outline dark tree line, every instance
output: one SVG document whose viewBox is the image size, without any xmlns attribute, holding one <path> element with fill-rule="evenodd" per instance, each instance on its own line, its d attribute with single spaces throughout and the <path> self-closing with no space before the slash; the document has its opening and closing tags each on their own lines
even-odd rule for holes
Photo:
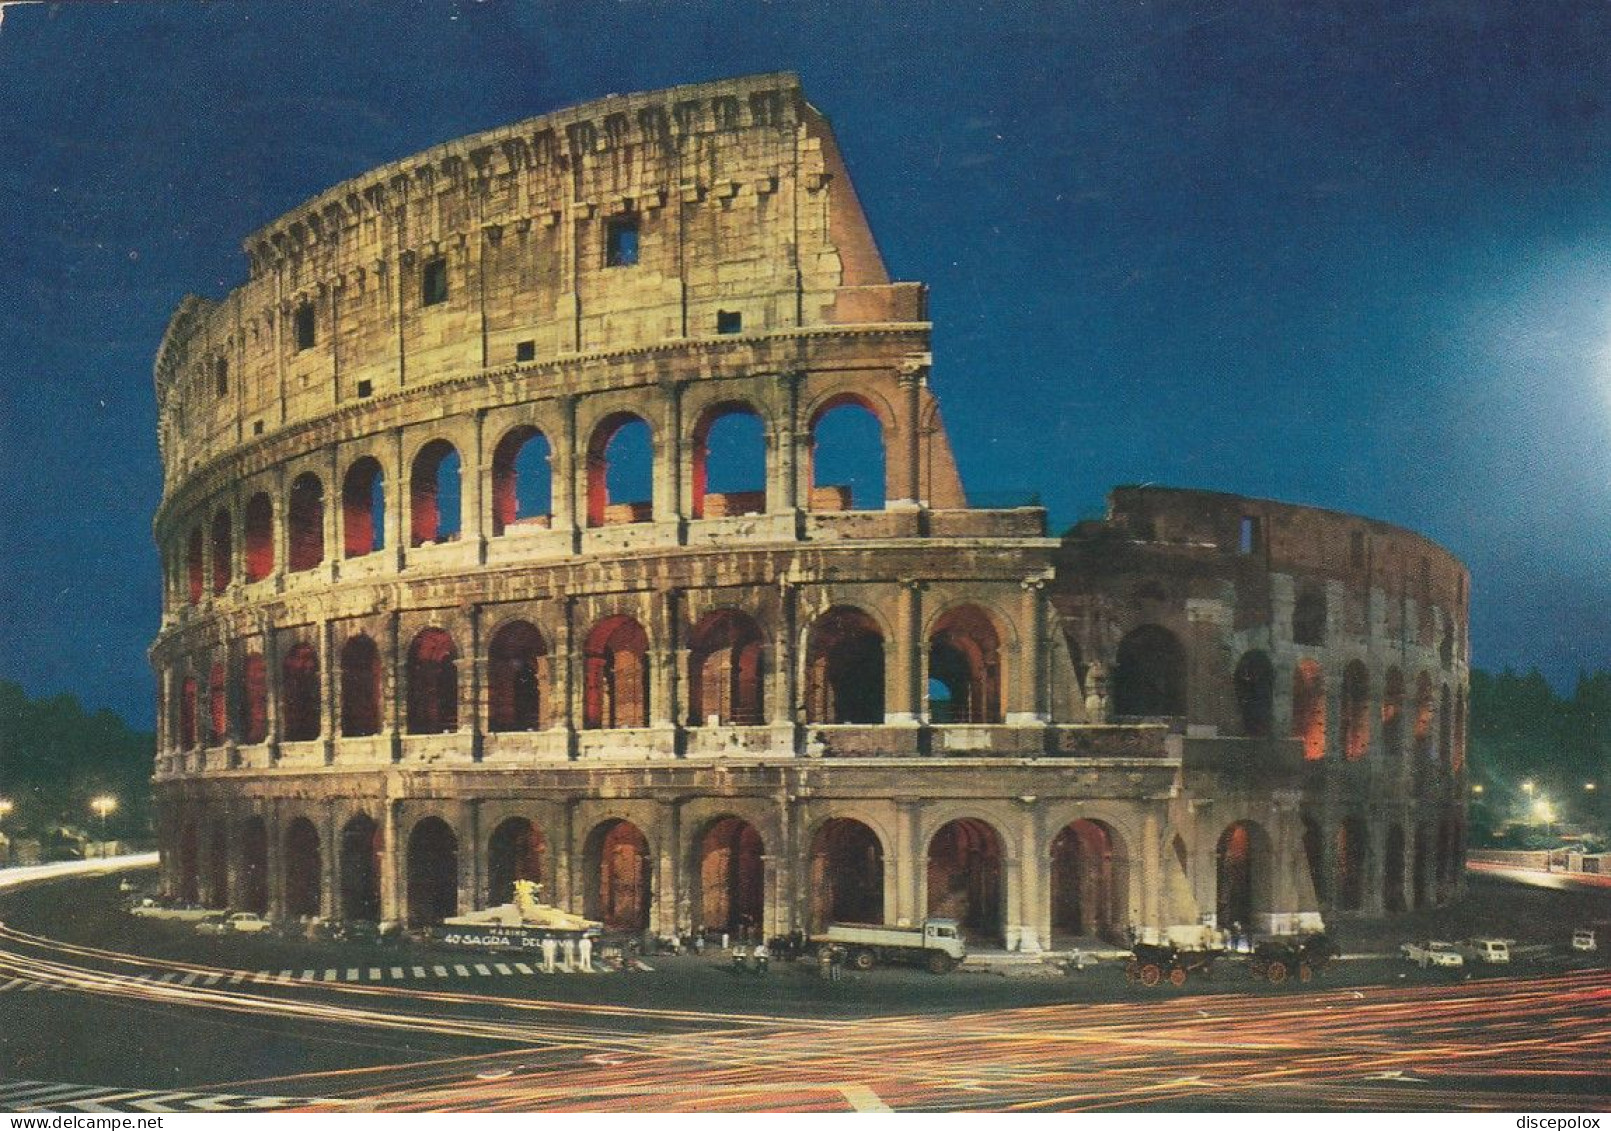
<svg viewBox="0 0 1611 1131">
<path fill-rule="evenodd" d="M 0 680 L 0 797 L 12 802 L 13 811 L 0 822 L 0 829 L 11 835 L 44 836 L 64 827 L 99 839 L 102 821 L 91 809 L 91 800 L 105 795 L 116 799 L 118 808 L 105 819 L 106 835 L 124 839 L 148 836 L 150 827 L 150 783 L 154 754 L 154 735 L 133 730 L 110 709 L 89 714 L 70 693 L 33 700 L 16 684 Z"/>
<path fill-rule="evenodd" d="M 1469 779 L 1483 791 L 1474 795 L 1473 816 L 1473 825 L 1500 824 L 1524 814 L 1530 796 L 1523 791 L 1523 782 L 1532 782 L 1537 796 L 1549 799 L 1557 820 L 1604 832 L 1611 757 L 1611 672 L 1581 673 L 1571 697 L 1559 696 L 1537 670 L 1520 676 L 1509 670 L 1494 675 L 1473 668 L 1470 679 Z"/>
</svg>

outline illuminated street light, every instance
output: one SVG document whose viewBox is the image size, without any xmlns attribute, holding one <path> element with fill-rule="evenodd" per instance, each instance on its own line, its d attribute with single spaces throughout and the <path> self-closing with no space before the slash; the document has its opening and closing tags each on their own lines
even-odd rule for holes
<svg viewBox="0 0 1611 1131">
<path fill-rule="evenodd" d="M 1583 787 L 1585 791 L 1590 792 L 1595 791 L 1597 787 L 1595 782 L 1591 781 L 1589 782 L 1585 782 Z"/>
<path fill-rule="evenodd" d="M 12 813 L 15 807 L 14 802 L 7 798 L 0 797 L 0 822 Z"/>
<path fill-rule="evenodd" d="M 105 841 L 106 825 L 106 817 L 118 807 L 117 799 L 109 795 L 102 795 L 95 798 L 90 802 L 90 806 L 100 819 L 101 833 L 101 839 Z"/>
<path fill-rule="evenodd" d="M 1521 783 L 1522 790 L 1531 798 L 1536 788 L 1535 783 L 1529 780 Z"/>
<path fill-rule="evenodd" d="M 1547 825 L 1553 822 L 1554 818 L 1553 808 L 1546 797 L 1540 796 L 1533 802 L 1532 813 L 1535 820 Z"/>
<path fill-rule="evenodd" d="M 1473 795 L 1482 795 L 1484 792 L 1484 786 L 1481 784 L 1476 784 L 1472 786 L 1471 791 Z"/>
</svg>

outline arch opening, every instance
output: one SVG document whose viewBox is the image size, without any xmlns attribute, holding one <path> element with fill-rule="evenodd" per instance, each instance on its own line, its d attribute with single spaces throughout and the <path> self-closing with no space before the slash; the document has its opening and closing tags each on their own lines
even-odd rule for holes
<svg viewBox="0 0 1611 1131">
<path fill-rule="evenodd" d="M 199 833 L 195 822 L 186 822 L 181 830 L 179 849 L 179 898 L 186 904 L 194 905 L 200 903 Z"/>
<path fill-rule="evenodd" d="M 345 737 L 373 736 L 381 730 L 381 668 L 378 647 L 368 635 L 360 633 L 349 638 L 342 648 L 340 659 L 341 681 L 341 734 Z"/>
<path fill-rule="evenodd" d="M 1403 704 L 1405 692 L 1404 678 L 1399 668 L 1389 668 L 1385 678 L 1381 710 L 1382 740 L 1387 757 L 1399 760 L 1403 755 Z"/>
<path fill-rule="evenodd" d="M 268 864 L 269 842 L 266 825 L 262 818 L 254 816 L 246 819 L 241 826 L 241 908 L 262 915 L 268 912 Z"/>
<path fill-rule="evenodd" d="M 1063 827 L 1054 839 L 1051 848 L 1052 926 L 1053 936 L 1097 937 L 1110 942 L 1119 941 L 1129 920 L 1125 910 L 1128 890 L 1128 869 L 1126 856 L 1114 830 L 1104 822 L 1081 818 Z"/>
<path fill-rule="evenodd" d="M 691 476 L 693 517 L 697 519 L 730 517 L 764 512 L 766 508 L 766 446 L 763 420 L 749 405 L 741 402 L 726 402 L 705 411 L 694 431 Z"/>
<path fill-rule="evenodd" d="M 343 483 L 343 539 L 344 553 L 347 558 L 360 557 L 383 549 L 385 545 L 385 491 L 383 470 L 376 458 L 365 456 L 354 462 L 348 470 Z"/>
<path fill-rule="evenodd" d="M 1361 910 L 1364 904 L 1368 844 L 1365 822 L 1357 817 L 1348 817 L 1338 824 L 1336 838 L 1336 869 L 1337 873 L 1335 906 L 1339 911 L 1352 912 Z"/>
<path fill-rule="evenodd" d="M 273 572 L 274 564 L 273 505 L 268 493 L 257 493 L 250 498 L 244 511 L 244 523 L 246 581 L 253 582 L 264 579 Z"/>
<path fill-rule="evenodd" d="M 810 863 L 811 930 L 821 930 L 831 922 L 881 924 L 884 920 L 884 856 L 879 838 L 868 825 L 850 818 L 832 818 L 822 824 L 813 836 Z"/>
<path fill-rule="evenodd" d="M 617 615 L 599 622 L 587 637 L 585 653 L 584 706 L 584 729 L 602 729 L 646 727 L 649 719 L 648 681 L 648 640 L 642 626 L 629 616 Z"/>
<path fill-rule="evenodd" d="M 965 818 L 949 822 L 938 830 L 930 840 L 927 855 L 927 912 L 929 916 L 955 919 L 970 936 L 998 941 L 1003 937 L 1003 854 L 999 838 L 992 826 L 982 820 Z"/>
<path fill-rule="evenodd" d="M 1184 650 L 1174 633 L 1160 626 L 1150 624 L 1139 627 L 1126 634 L 1120 641 L 1112 680 L 1113 710 L 1119 717 L 1177 717 L 1186 714 L 1186 662 Z"/>
<path fill-rule="evenodd" d="M 426 628 L 416 635 L 410 646 L 407 661 L 407 725 L 409 734 L 423 735 L 447 733 L 458 729 L 458 713 L 457 652 L 451 636 L 441 628 Z"/>
<path fill-rule="evenodd" d="M 192 605 L 199 604 L 204 594 L 204 543 L 203 534 L 200 528 L 191 530 L 186 543 L 186 570 L 188 603 Z"/>
<path fill-rule="evenodd" d="M 1268 836 L 1260 826 L 1250 821 L 1240 821 L 1228 826 L 1222 833 L 1216 846 L 1216 903 L 1217 923 L 1229 927 L 1239 924 L 1247 928 L 1254 928 L 1259 918 L 1270 911 L 1271 859 Z"/>
<path fill-rule="evenodd" d="M 220 819 L 212 822 L 208 856 L 209 880 L 206 903 L 208 907 L 217 909 L 229 907 L 228 842 L 226 823 Z"/>
<path fill-rule="evenodd" d="M 266 661 L 260 653 L 251 653 L 245 657 L 242 664 L 241 687 L 241 739 L 245 744 L 252 745 L 266 741 L 269 727 L 268 712 L 268 677 Z"/>
<path fill-rule="evenodd" d="M 1256 649 L 1243 654 L 1233 675 L 1238 709 L 1244 736 L 1256 738 L 1269 737 L 1273 732 L 1273 718 L 1275 675 L 1272 663 L 1266 651 Z"/>
<path fill-rule="evenodd" d="M 632 413 L 614 413 L 601 422 L 593 432 L 587 452 L 588 527 L 647 522 L 653 518 L 653 437 L 647 422 Z"/>
<path fill-rule="evenodd" d="M 208 683 L 208 704 L 209 744 L 215 746 L 225 745 L 229 740 L 228 679 L 227 666 L 218 661 L 211 666 Z"/>
<path fill-rule="evenodd" d="M 930 636 L 928 661 L 930 685 L 929 718 L 935 724 L 999 724 L 1002 720 L 1001 706 L 1002 698 L 999 636 L 991 619 L 981 608 L 969 605 L 950 610 L 940 618 Z M 934 698 L 933 686 L 937 682 L 944 691 L 939 701 Z"/>
<path fill-rule="evenodd" d="M 288 571 L 301 572 L 317 568 L 324 561 L 324 494 L 322 481 L 312 473 L 304 473 L 293 482 L 288 508 Z"/>
<path fill-rule="evenodd" d="M 546 641 L 538 629 L 526 621 L 515 621 L 498 628 L 491 641 L 488 654 L 488 726 L 492 732 L 536 731 L 548 724 L 543 711 L 545 690 L 549 685 L 549 659 Z"/>
<path fill-rule="evenodd" d="M 1311 659 L 1303 659 L 1295 666 L 1293 678 L 1291 736 L 1302 741 L 1304 761 L 1320 761 L 1326 756 L 1326 704 L 1323 675 L 1319 663 Z"/>
<path fill-rule="evenodd" d="M 281 713 L 281 734 L 286 742 L 317 740 L 321 731 L 319 662 L 316 650 L 308 643 L 298 643 L 288 651 L 282 664 Z"/>
<path fill-rule="evenodd" d="M 877 725 L 885 722 L 885 666 L 883 637 L 875 621 L 865 612 L 841 605 L 826 612 L 813 624 L 808 643 L 806 667 L 806 706 L 808 723 Z"/>
<path fill-rule="evenodd" d="M 457 914 L 458 904 L 458 841 L 453 829 L 439 817 L 426 817 L 416 823 L 410 833 L 407 852 L 407 891 L 408 921 L 410 926 L 431 926 Z"/>
<path fill-rule="evenodd" d="M 702 929 L 724 931 L 741 938 L 752 935 L 758 937 L 764 923 L 764 894 L 763 843 L 757 830 L 745 820 L 731 816 L 718 819 L 707 826 L 697 841 L 694 875 L 698 877 L 697 926 Z"/>
<path fill-rule="evenodd" d="M 1390 913 L 1401 913 L 1406 910 L 1405 887 L 1406 848 L 1404 830 L 1399 824 L 1389 826 L 1386 841 L 1384 859 L 1384 908 Z"/>
<path fill-rule="evenodd" d="M 223 594 L 230 583 L 233 565 L 233 532 L 231 514 L 226 510 L 219 510 L 214 517 L 211 530 L 212 590 L 214 594 Z"/>
<path fill-rule="evenodd" d="M 616 819 L 599 824 L 590 834 L 586 861 L 588 880 L 586 895 L 588 916 L 602 922 L 608 930 L 643 930 L 649 927 L 652 892 L 652 861 L 646 836 L 630 821 Z"/>
<path fill-rule="evenodd" d="M 506 434 L 495 449 L 493 461 L 493 534 L 500 535 L 515 527 L 549 528 L 552 522 L 552 484 L 551 447 L 545 435 L 534 426 L 520 426 Z"/>
<path fill-rule="evenodd" d="M 730 608 L 707 613 L 696 625 L 691 637 L 689 657 L 690 701 L 690 725 L 759 725 L 765 722 L 764 691 L 766 672 L 764 643 L 758 626 L 748 614 Z"/>
<path fill-rule="evenodd" d="M 887 496 L 885 436 L 882 421 L 867 402 L 853 393 L 831 399 L 816 412 L 811 424 L 811 485 L 810 508 L 815 511 L 879 510 L 885 508 Z"/>
<path fill-rule="evenodd" d="M 423 446 L 414 458 L 410 476 L 410 545 L 417 547 L 429 544 L 457 541 L 461 526 L 461 461 L 457 449 L 445 439 L 435 439 Z"/>
<path fill-rule="evenodd" d="M 494 829 L 488 843 L 487 903 L 492 906 L 513 902 L 516 882 L 522 879 L 544 885 L 547 875 L 547 843 L 541 832 L 525 817 L 512 817 L 504 820 Z"/>
<path fill-rule="evenodd" d="M 1353 660 L 1345 667 L 1341 703 L 1343 751 L 1346 761 L 1357 761 L 1365 757 L 1370 745 L 1369 676 L 1365 666 L 1360 660 Z"/>
<path fill-rule="evenodd" d="M 300 817 L 293 820 L 288 827 L 285 835 L 284 856 L 285 869 L 284 894 L 286 914 L 293 918 L 314 918 L 321 913 L 321 877 L 319 836 L 314 826 L 307 818 Z"/>
<path fill-rule="evenodd" d="M 342 831 L 339 863 L 341 890 L 341 913 L 345 920 L 378 922 L 381 917 L 380 879 L 385 860 L 383 831 L 377 823 L 365 814 L 359 814 L 347 822 Z"/>
</svg>

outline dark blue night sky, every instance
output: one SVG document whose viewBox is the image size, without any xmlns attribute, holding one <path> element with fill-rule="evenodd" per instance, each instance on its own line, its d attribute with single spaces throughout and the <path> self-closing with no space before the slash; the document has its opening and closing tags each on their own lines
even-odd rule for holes
<svg viewBox="0 0 1611 1131">
<path fill-rule="evenodd" d="M 1200 486 L 1362 512 L 1430 533 L 1472 566 L 1475 663 L 1541 669 L 1561 686 L 1611 655 L 1611 9 L 1601 3 L 1373 0 L 1356 3 L 911 3 L 823 0 L 766 3 L 526 2 L 8 3 L 0 30 L 0 464 L 9 487 L 0 497 L 0 675 L 41 694 L 69 691 L 149 726 L 153 689 L 143 652 L 156 630 L 160 576 L 148 524 L 160 496 L 150 362 L 171 310 L 187 290 L 219 296 L 244 278 L 243 235 L 339 180 L 451 138 L 606 94 L 767 70 L 794 70 L 833 123 L 892 273 L 932 286 L 937 390 L 972 493 L 1039 489 L 1058 528 L 1101 509 L 1106 488 L 1125 481 Z"/>
</svg>

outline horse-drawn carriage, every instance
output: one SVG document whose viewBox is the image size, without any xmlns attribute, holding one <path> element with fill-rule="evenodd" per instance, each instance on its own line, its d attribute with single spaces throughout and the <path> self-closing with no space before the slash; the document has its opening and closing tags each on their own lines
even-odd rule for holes
<svg viewBox="0 0 1611 1131">
<path fill-rule="evenodd" d="M 1325 934 L 1312 934 L 1305 936 L 1283 936 L 1264 939 L 1257 943 L 1249 961 L 1249 971 L 1256 980 L 1268 980 L 1271 984 L 1280 984 L 1295 976 L 1300 983 L 1308 983 L 1326 967 L 1339 953 L 1339 948 Z"/>
<path fill-rule="evenodd" d="M 1173 986 L 1182 987 L 1190 974 L 1209 975 L 1214 961 L 1226 952 L 1222 936 L 1211 928 L 1194 926 L 1177 926 L 1158 931 L 1145 931 L 1132 942 L 1132 956 L 1125 966 L 1126 980 L 1151 988 L 1166 980 Z"/>
</svg>

